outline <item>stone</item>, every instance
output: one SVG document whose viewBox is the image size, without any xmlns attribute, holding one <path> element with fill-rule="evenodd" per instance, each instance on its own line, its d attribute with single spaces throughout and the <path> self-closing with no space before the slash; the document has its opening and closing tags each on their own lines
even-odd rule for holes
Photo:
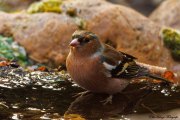
<svg viewBox="0 0 180 120">
<path fill-rule="evenodd" d="M 180 19 L 180 1 L 178 0 L 165 0 L 150 16 L 149 18 L 158 24 L 166 26 L 169 26 L 173 28 L 178 29 L 180 30 L 180 21 L 179 23 Z"/>
</svg>

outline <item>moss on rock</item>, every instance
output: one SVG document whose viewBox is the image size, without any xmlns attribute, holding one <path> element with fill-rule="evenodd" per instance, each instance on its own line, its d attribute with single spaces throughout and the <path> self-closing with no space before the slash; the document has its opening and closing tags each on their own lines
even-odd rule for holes
<svg viewBox="0 0 180 120">
<path fill-rule="evenodd" d="M 163 28 L 162 31 L 162 37 L 166 46 L 171 50 L 172 55 L 174 59 L 179 60 L 180 60 L 180 31 L 169 28 Z"/>
<path fill-rule="evenodd" d="M 42 1 L 34 3 L 31 5 L 30 6 L 27 11 L 29 13 L 33 13 L 46 12 L 50 12 L 61 13 L 61 10 L 60 5 L 62 4 L 62 0 L 42 0 Z"/>
<path fill-rule="evenodd" d="M 25 65 L 28 63 L 28 60 L 25 49 L 19 45 L 18 44 L 17 42 L 13 41 L 13 38 L 11 37 L 5 37 L 0 35 L 0 58 L 5 58 L 9 60 L 13 60 L 13 59 L 17 60 L 20 64 Z"/>
</svg>

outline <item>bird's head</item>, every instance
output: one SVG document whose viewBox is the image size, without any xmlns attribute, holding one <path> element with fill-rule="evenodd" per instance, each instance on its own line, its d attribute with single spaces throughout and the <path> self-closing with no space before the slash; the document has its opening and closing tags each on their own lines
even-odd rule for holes
<svg viewBox="0 0 180 120">
<path fill-rule="evenodd" d="M 69 45 L 70 45 L 71 49 L 71 51 L 74 51 L 72 52 L 77 53 L 83 55 L 89 55 L 93 54 L 99 50 L 102 46 L 100 41 L 99 40 L 99 39 L 96 34 L 93 33 L 88 31 L 82 30 L 78 30 L 74 32 L 72 36 L 72 40 Z"/>
</svg>

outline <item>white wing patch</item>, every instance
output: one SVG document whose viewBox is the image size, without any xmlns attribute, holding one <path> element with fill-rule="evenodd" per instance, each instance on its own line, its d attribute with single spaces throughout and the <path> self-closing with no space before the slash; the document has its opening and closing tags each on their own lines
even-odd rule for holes
<svg viewBox="0 0 180 120">
<path fill-rule="evenodd" d="M 111 70 L 116 68 L 116 66 L 111 65 L 105 62 L 103 62 L 104 67 L 109 70 Z"/>
</svg>

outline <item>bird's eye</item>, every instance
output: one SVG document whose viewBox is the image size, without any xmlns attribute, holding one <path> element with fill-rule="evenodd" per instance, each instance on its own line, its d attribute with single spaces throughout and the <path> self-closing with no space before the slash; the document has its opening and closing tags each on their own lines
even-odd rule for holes
<svg viewBox="0 0 180 120">
<path fill-rule="evenodd" d="M 90 40 L 87 38 L 85 38 L 85 40 L 84 40 L 87 44 Z"/>
<path fill-rule="evenodd" d="M 81 44 L 83 42 L 83 38 L 79 38 L 78 40 Z"/>
</svg>

